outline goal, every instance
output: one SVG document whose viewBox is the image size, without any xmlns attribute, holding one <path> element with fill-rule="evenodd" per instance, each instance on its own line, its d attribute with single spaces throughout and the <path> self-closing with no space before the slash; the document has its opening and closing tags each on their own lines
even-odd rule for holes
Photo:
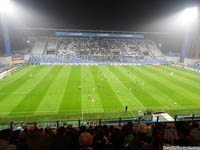
<svg viewBox="0 0 200 150">
<path fill-rule="evenodd" d="M 8 70 L 10 71 L 6 71 L 0 74 L 0 80 L 4 80 L 2 79 L 8 76 L 10 76 L 11 73 L 10 72 L 12 71 Z"/>
</svg>

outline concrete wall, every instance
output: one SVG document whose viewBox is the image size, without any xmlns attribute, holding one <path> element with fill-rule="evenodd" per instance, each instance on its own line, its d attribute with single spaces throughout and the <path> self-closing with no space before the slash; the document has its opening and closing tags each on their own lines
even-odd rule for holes
<svg viewBox="0 0 200 150">
<path fill-rule="evenodd" d="M 27 62 L 30 56 L 31 55 L 24 55 L 24 61 Z"/>
<path fill-rule="evenodd" d="M 28 62 L 28 58 L 29 60 L 30 55 L 24 55 L 24 60 L 12 61 L 13 64 L 20 64 Z"/>
<path fill-rule="evenodd" d="M 24 60 L 19 60 L 15 61 L 12 61 L 12 64 L 21 64 L 25 62 Z"/>
<path fill-rule="evenodd" d="M 10 56 L 6 56 L 4 57 L 0 57 L 0 64 L 9 65 L 13 64 L 12 63 L 12 57 Z"/>
<path fill-rule="evenodd" d="M 199 62 L 200 62 L 200 58 L 198 59 L 184 58 L 184 65 L 189 66 L 193 65 Z"/>
<path fill-rule="evenodd" d="M 200 62 L 200 58 L 198 59 L 196 59 L 192 58 L 194 59 L 188 58 L 184 58 L 184 65 L 187 66 L 192 66 L 197 63 Z M 180 57 L 170 57 L 166 56 L 165 58 L 166 58 L 168 62 L 175 63 L 180 63 Z"/>
<path fill-rule="evenodd" d="M 175 63 L 179 63 L 180 61 L 180 57 L 169 57 L 167 56 L 165 57 L 168 62 Z"/>
</svg>

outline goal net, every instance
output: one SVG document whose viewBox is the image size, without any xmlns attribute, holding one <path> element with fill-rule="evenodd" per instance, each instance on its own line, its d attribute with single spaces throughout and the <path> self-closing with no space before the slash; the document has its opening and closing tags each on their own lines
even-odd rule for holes
<svg viewBox="0 0 200 150">
<path fill-rule="evenodd" d="M 10 72 L 12 71 L 8 70 L 10 71 L 6 71 L 0 74 L 0 80 L 4 80 L 2 79 L 8 76 L 10 76 L 11 73 Z"/>
</svg>

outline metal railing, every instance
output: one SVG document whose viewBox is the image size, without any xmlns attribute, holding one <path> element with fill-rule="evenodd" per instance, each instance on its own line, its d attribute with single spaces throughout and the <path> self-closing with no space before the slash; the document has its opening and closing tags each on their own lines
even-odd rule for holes
<svg viewBox="0 0 200 150">
<path fill-rule="evenodd" d="M 12 130 L 23 129 L 28 127 L 31 125 L 39 126 L 40 127 L 44 127 L 42 128 L 49 126 L 52 128 L 57 128 L 61 126 L 67 126 L 80 127 L 81 125 L 88 126 L 115 125 L 121 126 L 130 122 L 134 124 L 143 123 L 156 123 L 160 122 L 165 123 L 173 122 L 186 121 L 195 121 L 200 120 L 200 115 L 197 115 L 194 114 L 190 115 L 183 115 L 185 116 L 175 115 L 174 117 L 174 121 L 161 121 L 159 117 L 159 115 L 156 120 L 152 121 L 152 116 L 150 115 L 146 115 L 143 117 L 138 117 L 120 118 L 122 117 L 117 118 L 91 119 L 86 119 L 80 120 L 82 119 L 74 120 L 70 120 L 44 121 L 27 122 L 21 121 L 17 121 L 19 122 L 12 121 L 9 123 L 4 123 L 0 124 L 0 129 L 10 128 Z"/>
</svg>

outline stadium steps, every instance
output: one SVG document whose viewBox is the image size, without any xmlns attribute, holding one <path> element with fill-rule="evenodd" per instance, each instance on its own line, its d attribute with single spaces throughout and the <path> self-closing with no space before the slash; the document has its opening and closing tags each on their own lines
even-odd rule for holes
<svg viewBox="0 0 200 150">
<path fill-rule="evenodd" d="M 43 56 L 44 55 L 46 54 L 46 50 L 48 45 L 49 40 L 49 36 L 48 38 L 45 45 L 43 52 Z"/>
</svg>

